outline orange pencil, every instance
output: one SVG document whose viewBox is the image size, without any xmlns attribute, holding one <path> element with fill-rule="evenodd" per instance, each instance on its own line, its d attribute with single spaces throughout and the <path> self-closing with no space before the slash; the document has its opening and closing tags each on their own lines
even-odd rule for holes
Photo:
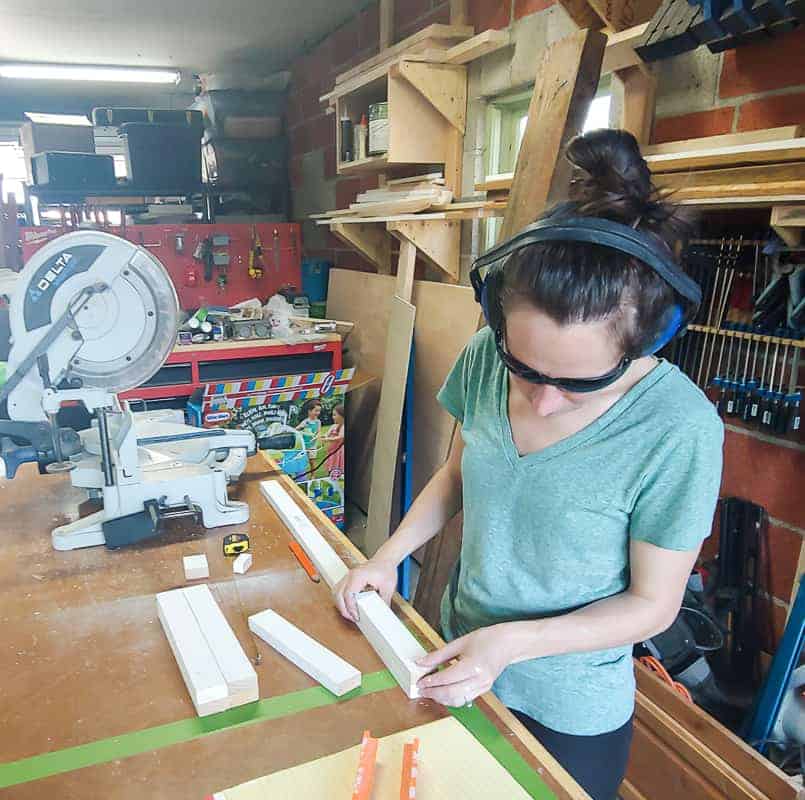
<svg viewBox="0 0 805 800">
<path fill-rule="evenodd" d="M 295 541 L 291 541 L 288 546 L 302 567 L 308 575 L 314 582 L 319 583 L 320 581 L 320 577 L 315 567 L 300 545 Z"/>
</svg>

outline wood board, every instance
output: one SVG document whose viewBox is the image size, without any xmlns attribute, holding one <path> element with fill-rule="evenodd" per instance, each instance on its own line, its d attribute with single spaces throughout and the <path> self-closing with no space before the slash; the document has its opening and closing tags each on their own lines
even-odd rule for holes
<svg viewBox="0 0 805 800">
<path fill-rule="evenodd" d="M 414 401 L 413 490 L 416 495 L 446 458 L 452 433 L 453 420 L 436 401 L 436 395 L 454 362 L 476 330 L 478 308 L 471 288 L 426 281 L 415 281 L 412 299 L 417 311 L 414 332 L 415 357 L 414 368 Z M 346 363 L 357 365 L 381 379 L 385 368 L 384 345 L 395 278 L 350 270 L 335 269 L 330 271 L 328 312 L 340 319 L 347 319 L 357 323 L 347 345 Z M 347 406 L 348 447 L 346 489 L 351 500 L 366 511 L 368 503 L 379 390 L 379 380 L 365 388 L 351 393 Z"/>
<path fill-rule="evenodd" d="M 805 136 L 777 141 L 733 144 L 728 146 L 693 148 L 687 151 L 646 155 L 645 159 L 652 173 L 676 172 L 727 167 L 746 166 L 767 163 L 780 163 L 790 161 L 802 161 L 805 157 Z"/>
<path fill-rule="evenodd" d="M 379 743 L 373 800 L 397 800 L 400 796 L 400 778 L 404 745 L 416 737 L 420 742 L 420 758 L 417 782 L 417 800 L 528 800 L 529 795 L 477 740 L 454 718 L 444 719 L 381 738 Z M 347 798 L 351 796 L 359 755 L 359 744 L 350 749 L 278 772 L 218 793 L 215 800 L 296 800 L 301 797 L 316 800 L 327 798 Z"/>
<path fill-rule="evenodd" d="M 366 536 L 364 547 L 366 554 L 372 556 L 389 536 L 394 502 L 394 488 L 397 471 L 402 417 L 416 314 L 415 306 L 395 295 L 392 299 L 386 340 L 384 377 L 382 382 L 377 413 L 377 431 L 374 444 Z"/>
<path fill-rule="evenodd" d="M 641 148 L 644 157 L 660 155 L 677 154 L 695 150 L 773 142 L 805 136 L 805 126 L 792 125 L 741 133 L 735 133 L 696 138 L 687 140 L 679 140 L 650 145 Z"/>
<path fill-rule="evenodd" d="M 361 685 L 361 674 L 356 668 L 271 609 L 268 609 L 248 617 L 249 628 L 268 644 L 334 694 L 339 697 Z"/>
</svg>

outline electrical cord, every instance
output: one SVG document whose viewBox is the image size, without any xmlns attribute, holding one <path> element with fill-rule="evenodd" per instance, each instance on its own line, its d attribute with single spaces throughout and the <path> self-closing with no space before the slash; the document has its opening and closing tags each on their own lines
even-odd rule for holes
<svg viewBox="0 0 805 800">
<path fill-rule="evenodd" d="M 724 644 L 724 634 L 714 621 L 705 613 L 699 609 L 689 606 L 682 605 L 681 610 L 699 617 L 704 620 L 711 630 L 718 634 L 718 643 L 714 645 L 703 645 L 698 642 L 695 643 L 696 649 L 701 653 L 706 653 L 715 652 L 721 649 Z"/>
<path fill-rule="evenodd" d="M 674 689 L 679 694 L 690 703 L 694 703 L 692 696 L 687 688 L 679 682 L 674 680 L 670 674 L 662 664 L 654 656 L 642 656 L 637 660 L 642 664 L 657 674 L 660 678 Z"/>
<path fill-rule="evenodd" d="M 344 446 L 344 440 L 337 448 L 336 448 L 328 453 L 316 466 L 309 469 L 305 472 L 294 476 L 294 480 L 298 480 L 314 473 L 332 456 L 340 451 Z"/>
</svg>

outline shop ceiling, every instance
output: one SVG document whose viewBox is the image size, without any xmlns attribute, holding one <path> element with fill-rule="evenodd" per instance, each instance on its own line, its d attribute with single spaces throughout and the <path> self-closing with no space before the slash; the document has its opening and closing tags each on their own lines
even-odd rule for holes
<svg viewBox="0 0 805 800">
<path fill-rule="evenodd" d="M 293 57 L 321 39 L 367 5 L 367 0 L 204 0 L 48 0 L 34 3 L 0 0 L 0 60 L 176 67 L 187 72 L 235 71 L 244 70 L 263 74 L 286 66 Z"/>
</svg>

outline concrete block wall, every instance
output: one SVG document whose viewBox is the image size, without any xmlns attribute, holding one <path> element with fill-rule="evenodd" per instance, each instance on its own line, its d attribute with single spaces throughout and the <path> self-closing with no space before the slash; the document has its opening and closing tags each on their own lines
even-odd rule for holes
<svg viewBox="0 0 805 800">
<path fill-rule="evenodd" d="M 804 29 L 772 41 L 713 56 L 705 47 L 657 65 L 659 87 L 654 140 L 658 142 L 805 122 L 805 33 Z M 373 271 L 373 267 L 319 226 L 305 219 L 308 214 L 344 207 L 361 191 L 376 186 L 376 177 L 336 177 L 335 122 L 317 99 L 332 88 L 336 75 L 378 52 L 378 10 L 375 2 L 293 64 L 288 119 L 292 158 L 291 171 L 294 218 L 302 222 L 305 256 L 326 258 L 340 267 Z M 771 576 L 765 600 L 775 621 L 775 632 L 766 646 L 771 650 L 784 624 L 800 547 L 805 536 L 805 497 L 801 490 L 805 473 L 805 445 L 785 442 L 729 425 L 726 435 L 722 496 L 743 496 L 766 507 L 771 517 L 769 559 Z M 564 10 L 552 0 L 469 0 L 468 5 L 474 29 L 511 28 L 513 45 L 469 65 L 467 129 L 464 150 L 463 196 L 472 196 L 474 183 L 484 178 L 485 112 L 488 97 L 532 84 L 542 50 L 549 44 L 576 29 Z M 431 23 L 450 20 L 447 0 L 397 0 L 395 21 L 398 40 Z M 462 235 L 462 280 L 466 282 L 472 258 L 483 249 L 482 222 L 464 223 Z M 705 554 L 717 552 L 717 531 L 705 546 Z"/>
</svg>

